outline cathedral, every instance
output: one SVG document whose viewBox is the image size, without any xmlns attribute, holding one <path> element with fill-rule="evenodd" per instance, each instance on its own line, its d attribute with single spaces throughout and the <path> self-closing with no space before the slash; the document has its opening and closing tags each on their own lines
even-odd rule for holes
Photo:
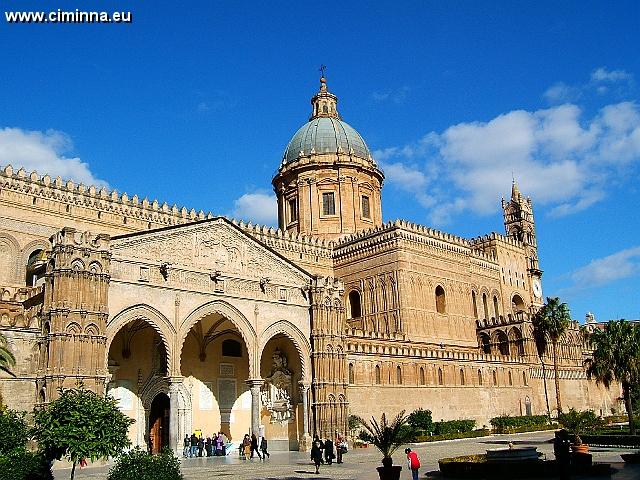
<svg viewBox="0 0 640 480">
<path fill-rule="evenodd" d="M 272 182 L 278 205 L 278 229 L 246 223 L 117 192 L 6 166 L 0 170 L 0 330 L 18 361 L 11 373 L 0 371 L 0 392 L 9 408 L 28 410 L 57 398 L 60 389 L 78 384 L 116 398 L 123 413 L 136 420 L 128 432 L 133 445 L 147 445 L 154 453 L 166 446 L 178 450 L 185 435 L 200 430 L 205 436 L 220 431 L 236 442 L 248 431 L 264 433 L 272 450 L 307 450 L 311 434 L 326 437 L 348 433 L 349 413 L 377 415 L 421 408 L 432 410 L 434 420 L 474 418 L 480 428 L 495 416 L 545 414 L 556 402 L 551 357 L 539 354 L 532 335 L 531 315 L 544 303 L 532 202 L 513 184 L 510 198 L 502 201 L 505 231 L 467 239 L 402 220 L 383 223 L 381 190 L 385 177 L 359 133 L 340 118 L 337 99 L 322 76 L 319 91 L 312 97 L 310 118 L 290 139 Z M 587 379 L 582 365 L 587 352 L 575 321 L 558 346 L 560 387 L 564 407 L 589 408 L 605 414 L 618 407 L 619 392 L 605 390 Z"/>
</svg>

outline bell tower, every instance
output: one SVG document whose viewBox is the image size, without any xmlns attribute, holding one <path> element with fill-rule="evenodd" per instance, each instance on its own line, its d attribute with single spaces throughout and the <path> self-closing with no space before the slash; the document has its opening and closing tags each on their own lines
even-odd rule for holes
<svg viewBox="0 0 640 480">
<path fill-rule="evenodd" d="M 312 111 L 308 122 L 296 132 L 287 146 L 279 169 L 272 181 L 278 202 L 278 227 L 287 232 L 318 236 L 331 239 L 381 225 L 382 221 L 381 206 L 381 191 L 384 175 L 373 159 L 365 142 L 355 129 L 343 121 L 337 109 L 338 98 L 328 90 L 326 77 L 321 76 L 319 90 L 311 99 Z"/>
<path fill-rule="evenodd" d="M 539 265 L 534 216 L 533 215 L 533 208 L 531 199 L 522 195 L 514 179 L 512 186 L 511 197 L 509 201 L 502 200 L 502 205 L 506 235 L 522 243 L 524 247 L 527 261 L 527 268 L 530 286 L 536 303 L 541 303 L 542 299 L 542 292 L 540 279 L 543 273 Z"/>
</svg>

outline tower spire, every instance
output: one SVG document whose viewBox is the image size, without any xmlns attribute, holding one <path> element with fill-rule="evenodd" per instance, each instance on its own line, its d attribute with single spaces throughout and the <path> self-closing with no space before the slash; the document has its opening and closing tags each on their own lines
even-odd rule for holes
<svg viewBox="0 0 640 480">
<path fill-rule="evenodd" d="M 320 81 L 320 87 L 318 93 L 311 99 L 312 109 L 312 113 L 309 121 L 320 117 L 341 118 L 337 110 L 337 105 L 338 101 L 336 96 L 330 92 L 327 87 L 327 81 L 324 75 L 325 66 L 321 65 L 320 69 L 321 74 Z"/>
</svg>

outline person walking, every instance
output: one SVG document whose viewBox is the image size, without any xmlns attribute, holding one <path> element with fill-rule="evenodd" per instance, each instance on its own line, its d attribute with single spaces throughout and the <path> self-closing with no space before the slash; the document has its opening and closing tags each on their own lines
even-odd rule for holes
<svg viewBox="0 0 640 480">
<path fill-rule="evenodd" d="M 184 445 L 183 453 L 183 457 L 188 458 L 190 455 L 190 450 L 191 442 L 188 434 L 185 434 L 185 437 L 183 441 L 183 447 Z"/>
<path fill-rule="evenodd" d="M 262 456 L 263 460 L 266 458 L 270 457 L 270 453 L 268 451 L 268 444 L 267 439 L 263 436 L 262 435 L 260 442 L 260 449 L 262 453 Z"/>
<path fill-rule="evenodd" d="M 258 440 L 255 434 L 256 433 L 252 433 L 251 438 L 251 452 L 250 457 L 253 458 L 254 456 L 254 452 L 259 457 L 257 458 L 262 459 L 259 450 Z"/>
<path fill-rule="evenodd" d="M 418 480 L 418 471 L 420 467 L 420 461 L 418 456 L 416 452 L 411 450 L 410 448 L 405 448 L 405 454 L 407 455 L 408 467 L 411 471 L 412 475 L 412 480 Z"/>
<path fill-rule="evenodd" d="M 315 435 L 314 436 L 313 443 L 312 445 L 318 442 L 320 451 L 320 459 L 322 464 L 324 464 L 323 454 L 324 448 L 324 444 L 319 438 L 317 434 Z"/>
<path fill-rule="evenodd" d="M 242 444 L 242 451 L 244 455 L 244 459 L 247 460 L 250 458 L 251 450 L 251 440 L 248 434 L 245 434 Z"/>
<path fill-rule="evenodd" d="M 313 462 L 315 466 L 315 474 L 319 474 L 319 467 L 322 462 L 322 447 L 321 449 L 322 442 L 316 436 L 312 446 L 310 455 Z"/>
<path fill-rule="evenodd" d="M 333 459 L 335 458 L 333 441 L 329 438 L 327 438 L 324 442 L 324 457 L 327 464 L 330 465 L 333 463 Z"/>
<path fill-rule="evenodd" d="M 343 439 L 339 432 L 336 438 L 336 444 L 337 462 L 335 463 L 342 464 L 343 462 L 343 454 L 347 452 L 348 448 L 347 446 L 347 442 Z"/>
</svg>

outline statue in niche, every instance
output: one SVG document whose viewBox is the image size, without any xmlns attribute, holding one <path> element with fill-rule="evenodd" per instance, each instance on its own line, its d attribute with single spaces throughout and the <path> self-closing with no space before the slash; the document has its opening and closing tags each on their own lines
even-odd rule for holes
<svg viewBox="0 0 640 480">
<path fill-rule="evenodd" d="M 292 420 L 293 416 L 293 411 L 291 399 L 291 394 L 293 385 L 292 378 L 292 373 L 288 366 L 288 362 L 286 357 L 278 348 L 273 352 L 272 361 L 273 359 L 271 374 L 263 380 L 265 380 L 261 394 L 261 401 L 263 405 L 271 414 L 271 423 L 286 423 Z"/>
</svg>

